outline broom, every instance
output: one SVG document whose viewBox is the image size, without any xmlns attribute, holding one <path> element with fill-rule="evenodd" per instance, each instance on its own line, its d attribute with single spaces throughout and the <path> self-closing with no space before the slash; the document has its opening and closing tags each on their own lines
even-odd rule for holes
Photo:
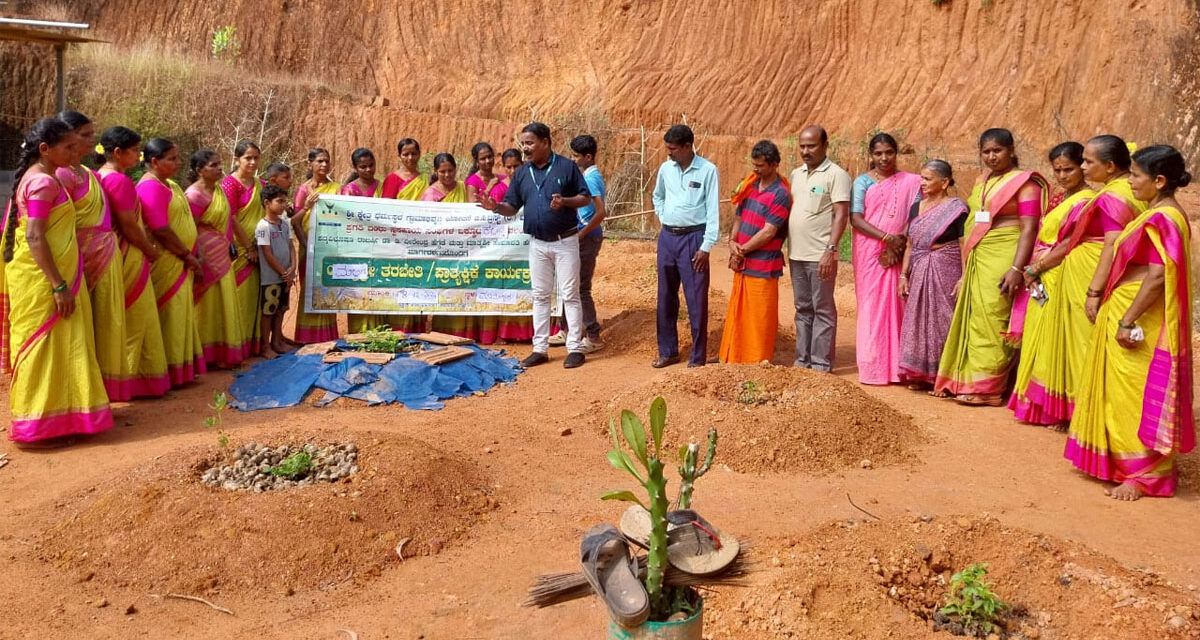
<svg viewBox="0 0 1200 640">
<path fill-rule="evenodd" d="M 542 608 L 589 596 L 594 592 L 581 572 L 569 572 L 542 575 L 537 577 L 522 606 Z M 729 565 L 719 573 L 703 576 L 686 573 L 668 564 L 664 577 L 665 585 L 675 587 L 683 586 L 696 587 L 746 586 L 745 579 L 753 568 L 748 552 L 751 545 L 748 541 L 740 541 L 739 553 Z M 639 579 L 644 580 L 647 565 L 645 556 L 639 556 Z"/>
</svg>

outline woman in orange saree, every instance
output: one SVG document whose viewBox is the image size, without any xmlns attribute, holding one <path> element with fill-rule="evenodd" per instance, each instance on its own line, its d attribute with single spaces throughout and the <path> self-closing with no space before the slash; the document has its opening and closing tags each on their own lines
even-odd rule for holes
<svg viewBox="0 0 1200 640">
<path fill-rule="evenodd" d="M 140 203 L 133 182 L 125 173 L 139 163 L 141 139 L 137 132 L 118 126 L 107 129 L 101 136 L 100 145 L 106 161 L 99 171 L 101 186 L 109 203 L 113 222 L 119 234 L 123 268 L 122 279 L 124 311 L 125 340 L 121 376 L 122 387 L 128 389 L 130 398 L 163 396 L 170 388 L 165 351 L 155 294 L 151 281 L 151 264 L 160 257 L 161 251 L 147 236 L 142 223 Z"/>
<path fill-rule="evenodd" d="M 50 117 L 37 121 L 27 135 L 15 176 L 17 186 L 4 225 L 3 256 L 9 282 L 22 284 L 10 290 L 10 325 L 12 345 L 12 378 L 9 396 L 11 421 L 8 437 L 20 445 L 48 445 L 65 436 L 93 433 L 112 428 L 112 415 L 95 354 L 90 299 L 86 293 L 83 264 L 75 231 L 75 207 L 54 174 L 57 169 L 74 163 L 76 152 L 68 124 Z"/>
<path fill-rule="evenodd" d="M 1176 190 L 1191 183 L 1182 155 L 1171 146 L 1157 145 L 1136 152 L 1132 158 L 1130 181 L 1133 196 L 1149 203 L 1149 209 L 1128 224 L 1115 242 L 1111 268 L 1104 283 L 1080 383 L 1078 399 L 1064 454 L 1080 471 L 1119 485 L 1106 493 L 1119 500 L 1135 500 L 1144 495 L 1172 497 L 1178 482 L 1177 457 L 1194 449 L 1193 380 L 1190 273 L 1190 226 L 1175 197 Z"/>
<path fill-rule="evenodd" d="M 144 160 L 148 169 L 136 186 L 146 226 L 163 253 L 151 266 L 151 279 L 156 296 L 170 380 L 174 388 L 191 382 L 207 371 L 196 320 L 193 296 L 193 274 L 202 271 L 201 261 L 193 254 L 197 237 L 196 225 L 183 190 L 171 177 L 177 172 L 181 163 L 177 146 L 168 140 L 158 138 L 148 141 L 143 149 Z"/>
<path fill-rule="evenodd" d="M 197 230 L 196 253 L 201 258 L 202 268 L 195 276 L 193 286 L 197 324 L 206 365 L 233 369 L 249 356 L 249 346 L 245 334 L 247 323 L 242 319 L 235 277 L 231 260 L 232 221 L 228 201 L 219 184 L 222 175 L 220 155 L 215 151 L 202 149 L 195 152 L 191 159 L 191 172 L 196 178 L 185 193 Z"/>
</svg>

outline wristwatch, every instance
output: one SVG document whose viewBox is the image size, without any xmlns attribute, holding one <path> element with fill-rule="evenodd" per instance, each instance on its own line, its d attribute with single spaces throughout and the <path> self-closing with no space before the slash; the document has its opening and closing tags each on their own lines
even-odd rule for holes
<svg viewBox="0 0 1200 640">
<path fill-rule="evenodd" d="M 834 244 L 829 244 L 825 247 L 826 251 L 835 251 L 835 253 L 838 249 L 838 246 Z"/>
</svg>

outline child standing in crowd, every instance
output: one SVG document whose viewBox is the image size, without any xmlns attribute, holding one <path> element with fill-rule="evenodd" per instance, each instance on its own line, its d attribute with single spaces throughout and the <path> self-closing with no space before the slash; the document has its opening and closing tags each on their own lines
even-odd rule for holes
<svg viewBox="0 0 1200 640">
<path fill-rule="evenodd" d="M 260 349 L 266 357 L 293 350 L 282 331 L 283 318 L 289 307 L 289 287 L 296 282 L 296 249 L 292 243 L 290 226 L 282 219 L 288 203 L 288 194 L 284 189 L 272 184 L 262 188 L 265 216 L 257 225 L 255 235 L 259 255 L 260 279 L 262 290 L 261 338 Z"/>
<path fill-rule="evenodd" d="M 276 162 L 268 166 L 264 175 L 264 180 L 267 185 L 274 185 L 280 187 L 286 193 L 290 193 L 292 186 L 292 172 L 290 167 L 284 163 Z"/>
<path fill-rule="evenodd" d="M 597 258 L 603 243 L 603 221 L 606 216 L 606 186 L 596 163 L 598 144 L 593 136 L 585 134 L 574 138 L 570 144 L 573 159 L 582 171 L 591 197 L 589 204 L 578 209 L 580 248 L 580 295 L 583 311 L 584 328 L 586 333 L 582 345 L 583 353 L 594 353 L 605 346 L 600 337 L 600 326 L 592 293 L 592 282 Z M 550 338 L 550 344 L 557 346 L 565 345 L 567 333 L 566 319 L 562 318 L 560 330 Z"/>
</svg>

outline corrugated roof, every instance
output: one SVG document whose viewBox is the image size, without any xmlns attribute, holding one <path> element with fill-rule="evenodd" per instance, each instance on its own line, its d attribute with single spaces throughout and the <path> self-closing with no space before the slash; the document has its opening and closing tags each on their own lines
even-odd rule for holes
<svg viewBox="0 0 1200 640">
<path fill-rule="evenodd" d="M 47 21 L 6 18 L 0 18 L 0 40 L 27 42 L 53 45 L 69 43 L 96 42 L 100 40 L 62 31 L 46 28 L 58 26 L 79 30 L 88 28 L 87 24 L 65 23 L 58 23 Z"/>
</svg>

